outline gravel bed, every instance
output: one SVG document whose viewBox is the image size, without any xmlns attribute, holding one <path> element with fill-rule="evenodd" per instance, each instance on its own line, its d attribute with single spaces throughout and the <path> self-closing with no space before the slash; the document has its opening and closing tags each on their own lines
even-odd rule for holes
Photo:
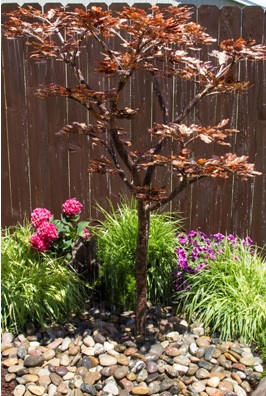
<svg viewBox="0 0 266 396">
<path fill-rule="evenodd" d="M 172 307 L 150 307 L 145 337 L 134 337 L 135 316 L 133 312 L 125 312 L 121 314 L 115 314 L 99 306 L 83 312 L 80 318 L 73 317 L 68 322 L 43 329 L 37 329 L 29 323 L 27 332 L 15 335 L 8 333 L 2 334 L 2 396 L 35 396 L 88 396 L 138 395 L 171 396 L 175 395 L 192 396 L 250 396 L 258 385 L 261 374 L 264 368 L 262 359 L 256 354 L 250 346 L 237 342 L 221 340 L 217 334 L 212 336 L 207 333 L 202 324 L 190 324 L 174 315 Z M 256 396 L 265 396 L 266 392 L 265 387 L 262 393 Z"/>
</svg>

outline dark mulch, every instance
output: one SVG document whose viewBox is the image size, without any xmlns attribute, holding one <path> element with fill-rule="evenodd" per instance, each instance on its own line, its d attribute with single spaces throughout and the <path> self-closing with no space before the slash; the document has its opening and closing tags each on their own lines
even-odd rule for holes
<svg viewBox="0 0 266 396">
<path fill-rule="evenodd" d="M 1 396 L 10 396 L 12 395 L 16 385 L 14 382 L 15 381 L 12 381 L 8 383 L 5 380 L 5 376 L 8 372 L 6 368 L 1 367 Z"/>
</svg>

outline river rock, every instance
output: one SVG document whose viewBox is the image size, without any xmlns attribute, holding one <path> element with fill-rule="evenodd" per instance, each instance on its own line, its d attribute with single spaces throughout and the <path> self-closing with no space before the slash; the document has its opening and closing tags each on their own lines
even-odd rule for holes
<svg viewBox="0 0 266 396">
<path fill-rule="evenodd" d="M 45 391 L 45 388 L 41 386 L 34 385 L 30 385 L 28 388 L 28 389 L 33 395 L 40 396 L 44 395 Z"/>
<path fill-rule="evenodd" d="M 44 358 L 43 355 L 29 355 L 31 356 L 27 356 L 24 361 L 24 366 L 27 367 L 31 367 L 42 366 L 44 362 Z"/>
<path fill-rule="evenodd" d="M 23 396 L 25 394 L 26 388 L 24 385 L 20 384 L 16 386 L 14 390 L 14 396 Z"/>
<path fill-rule="evenodd" d="M 146 336 L 138 339 L 134 335 L 135 320 L 132 313 L 119 317 L 110 313 L 95 309 L 86 313 L 86 319 L 59 326 L 55 326 L 30 335 L 22 335 L 9 337 L 2 352 L 2 364 L 7 373 L 4 378 L 11 383 L 14 379 L 17 384 L 16 391 L 18 396 L 23 392 L 23 396 L 41 395 L 45 388 L 44 396 L 80 396 L 91 395 L 114 396 L 119 395 L 123 396 L 149 394 L 156 396 L 172 396 L 180 394 L 197 396 L 250 396 L 259 382 L 260 373 L 264 370 L 264 362 L 249 346 L 235 342 L 225 342 L 219 338 L 206 336 L 202 326 L 188 326 L 181 331 L 178 318 L 171 318 L 160 308 L 160 319 L 150 313 Z M 253 396 L 262 396 L 264 392 L 262 380 L 261 391 Z M 91 317 L 91 312 L 95 312 L 96 317 Z"/>
<path fill-rule="evenodd" d="M 122 366 L 118 367 L 115 371 L 114 374 L 113 374 L 115 378 L 119 380 L 123 378 L 128 374 L 129 370 L 127 366 Z"/>
</svg>

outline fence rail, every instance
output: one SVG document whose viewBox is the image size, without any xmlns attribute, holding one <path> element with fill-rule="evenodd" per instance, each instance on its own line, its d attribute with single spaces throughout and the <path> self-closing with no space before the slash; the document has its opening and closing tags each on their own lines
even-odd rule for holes
<svg viewBox="0 0 266 396">
<path fill-rule="evenodd" d="M 29 59 L 29 48 L 18 40 L 7 40 L 3 37 L 2 42 L 2 227 L 12 225 L 23 220 L 36 207 L 46 207 L 59 217 L 62 202 L 68 198 L 74 196 L 84 203 L 84 215 L 88 218 L 98 219 L 100 215 L 96 207 L 96 202 L 108 210 L 108 199 L 116 205 L 119 200 L 120 193 L 126 193 L 118 177 L 87 174 L 88 159 L 97 156 L 97 151 L 84 136 L 59 136 L 55 133 L 65 125 L 75 121 L 86 122 L 89 116 L 75 103 L 69 103 L 63 98 L 37 99 L 33 92 L 39 85 L 55 82 L 63 85 L 72 81 L 63 64 L 57 62 L 35 63 Z M 237 179 L 222 180 L 214 179 L 200 181 L 181 193 L 166 209 L 183 213 L 186 218 L 185 227 L 189 229 L 201 227 L 204 232 L 227 232 L 243 236 L 249 233 L 257 244 L 262 245 L 266 243 L 266 72 L 265 63 L 244 63 L 239 70 L 240 74 L 251 81 L 253 87 L 244 95 L 233 95 L 206 99 L 199 106 L 189 121 L 206 125 L 213 125 L 225 118 L 230 118 L 230 126 L 242 131 L 232 142 L 233 150 L 239 155 L 247 154 L 255 165 L 263 174 L 254 180 L 244 182 Z M 193 7 L 194 19 L 205 26 L 208 32 L 219 41 L 229 38 L 236 39 L 241 36 L 245 39 L 255 39 L 259 44 L 265 40 L 266 26 L 266 12 L 260 7 L 224 7 L 220 9 L 214 6 L 202 6 L 198 8 Z M 152 99 L 152 82 L 149 76 L 137 75 L 132 81 L 125 103 L 129 102 L 142 110 L 130 127 L 133 145 L 143 147 L 148 141 L 143 132 L 156 119 L 157 105 Z M 168 100 L 175 103 L 177 110 L 193 96 L 193 90 L 188 82 L 168 80 L 165 84 L 165 94 Z M 93 73 L 89 59 L 99 57 L 99 51 L 96 46 L 91 48 L 87 63 L 82 65 L 83 69 Z M 173 182 L 170 174 L 161 171 L 160 176 L 165 184 Z M 2 13 L 15 9 L 17 4 L 2 4 Z M 109 8 L 116 10 L 121 9 L 123 3 L 112 3 Z M 211 155 L 218 149 L 210 145 L 204 154 Z M 56 4 L 50 3 L 43 6 L 45 11 Z M 147 8 L 148 4 L 135 4 Z M 102 86 L 106 83 L 99 81 Z"/>
</svg>

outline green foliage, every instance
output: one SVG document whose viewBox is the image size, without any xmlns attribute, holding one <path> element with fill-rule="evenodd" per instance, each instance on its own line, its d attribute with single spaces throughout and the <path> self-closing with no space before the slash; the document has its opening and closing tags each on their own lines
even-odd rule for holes
<svg viewBox="0 0 266 396">
<path fill-rule="evenodd" d="M 136 244 L 137 238 L 138 218 L 136 201 L 132 200 L 127 204 L 124 199 L 116 211 L 110 203 L 110 214 L 99 206 L 99 209 L 105 217 L 98 227 L 94 227 L 93 232 L 97 238 L 97 256 L 101 264 L 100 281 L 105 291 L 110 302 L 118 308 L 125 308 L 129 309 L 134 307 L 136 286 L 135 275 Z M 170 213 L 151 213 L 148 255 L 148 274 L 147 278 L 148 286 L 148 298 L 153 302 L 165 302 L 171 297 L 172 291 L 172 274 L 176 266 L 176 257 L 174 250 L 177 243 L 176 235 L 182 221 L 173 218 Z"/>
<path fill-rule="evenodd" d="M 72 250 L 74 246 L 76 241 L 79 237 L 84 239 L 85 242 L 86 238 L 84 236 L 84 229 L 88 229 L 87 228 L 89 224 L 87 221 L 79 221 L 80 217 L 79 215 L 72 217 L 61 215 L 61 220 L 52 220 L 53 224 L 58 228 L 59 238 L 53 242 L 52 251 L 56 253 L 57 256 L 64 256 L 69 262 L 72 256 Z"/>
<path fill-rule="evenodd" d="M 179 301 L 179 309 L 186 313 L 189 320 L 193 317 L 202 321 L 214 331 L 219 331 L 222 338 L 230 339 L 238 337 L 246 342 L 259 341 L 263 334 L 266 324 L 266 265 L 256 248 L 252 252 L 251 248 L 240 243 L 233 245 L 225 239 L 224 250 L 223 254 L 218 255 L 215 261 L 209 260 L 209 269 L 203 270 L 193 274 L 187 273 L 186 278 L 190 287 L 183 291 L 177 293 Z"/>
<path fill-rule="evenodd" d="M 84 300 L 85 290 L 85 283 L 80 279 L 78 275 L 66 262 L 63 258 L 57 258 L 49 254 L 38 252 L 30 247 L 29 239 L 31 234 L 31 226 L 27 224 L 13 228 L 5 229 L 2 233 L 2 288 L 1 292 L 2 304 L 2 327 L 6 330 L 16 330 L 23 329 L 27 322 L 32 321 L 37 325 L 44 326 L 47 321 L 60 321 L 66 318 L 67 315 L 81 307 Z"/>
</svg>

